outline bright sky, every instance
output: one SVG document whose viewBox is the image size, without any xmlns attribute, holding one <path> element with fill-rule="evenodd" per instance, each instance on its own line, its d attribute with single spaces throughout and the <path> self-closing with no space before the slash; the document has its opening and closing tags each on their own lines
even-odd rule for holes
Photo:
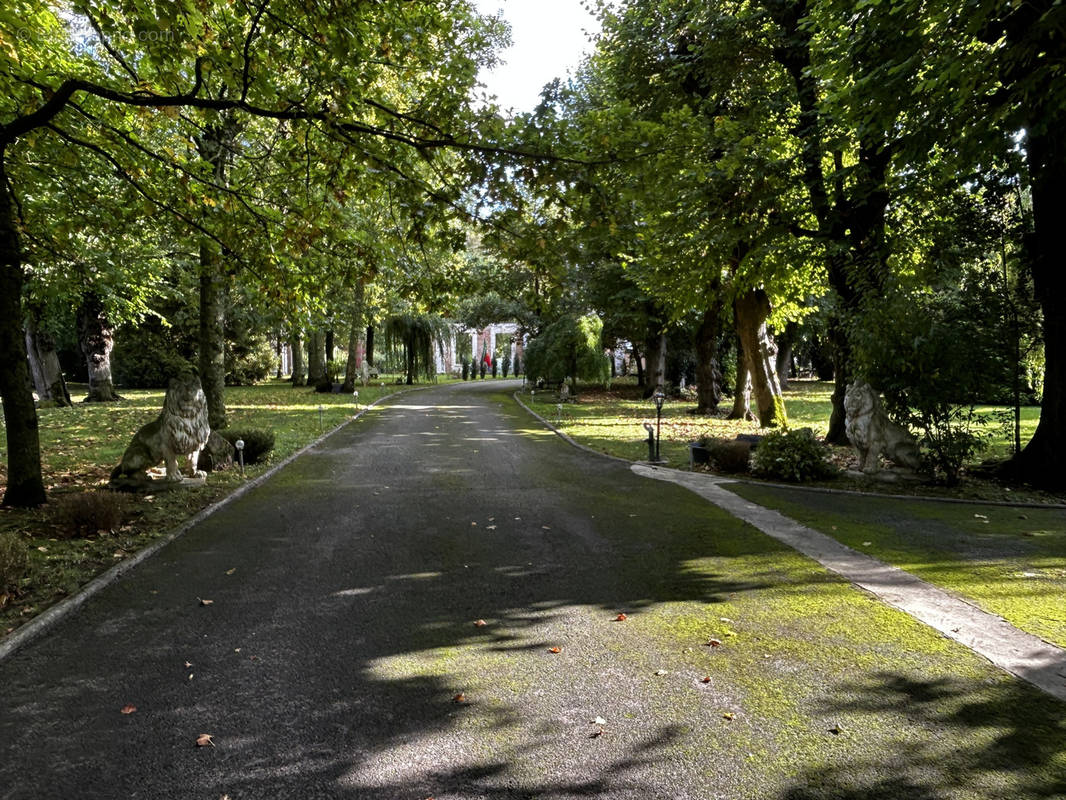
<svg viewBox="0 0 1066 800">
<path fill-rule="evenodd" d="M 490 72 L 483 72 L 478 78 L 486 85 L 488 93 L 496 95 L 502 108 L 523 112 L 532 111 L 538 102 L 541 89 L 554 78 L 563 77 L 578 66 L 584 54 L 592 50 L 586 33 L 596 33 L 599 28 L 597 20 L 583 8 L 580 0 L 475 0 L 480 13 L 492 15 L 501 9 L 504 17 L 511 25 L 513 46 L 500 55 L 505 63 Z"/>
</svg>

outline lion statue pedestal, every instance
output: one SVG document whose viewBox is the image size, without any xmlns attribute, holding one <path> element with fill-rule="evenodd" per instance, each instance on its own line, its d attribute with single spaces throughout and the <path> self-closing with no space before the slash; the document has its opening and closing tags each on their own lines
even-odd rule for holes
<svg viewBox="0 0 1066 800">
<path fill-rule="evenodd" d="M 882 454 L 896 465 L 913 471 L 920 468 L 919 448 L 915 437 L 903 427 L 889 419 L 882 406 L 878 393 L 866 381 L 857 381 L 849 386 L 845 395 L 844 405 L 846 414 L 845 431 L 851 443 L 858 453 L 862 474 L 875 475 L 881 471 L 879 459 Z"/>
<path fill-rule="evenodd" d="M 197 469 L 198 458 L 212 434 L 208 421 L 207 402 L 199 379 L 190 373 L 171 379 L 167 390 L 162 411 L 157 419 L 138 430 L 111 475 L 109 484 L 112 488 L 132 491 L 159 488 L 163 485 L 203 485 L 207 473 Z M 184 478 L 178 465 L 178 456 L 187 456 L 192 474 L 191 478 Z M 153 479 L 148 471 L 162 462 L 165 463 L 165 479 Z"/>
</svg>

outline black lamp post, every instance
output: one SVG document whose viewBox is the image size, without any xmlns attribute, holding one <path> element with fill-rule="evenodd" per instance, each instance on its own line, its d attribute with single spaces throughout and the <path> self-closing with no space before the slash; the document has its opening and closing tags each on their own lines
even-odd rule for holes
<svg viewBox="0 0 1066 800">
<path fill-rule="evenodd" d="M 658 386 L 652 397 L 655 404 L 657 413 L 656 432 L 655 461 L 657 462 L 661 461 L 660 448 L 660 437 L 661 415 L 662 409 L 665 399 L 665 395 L 662 386 Z"/>
</svg>

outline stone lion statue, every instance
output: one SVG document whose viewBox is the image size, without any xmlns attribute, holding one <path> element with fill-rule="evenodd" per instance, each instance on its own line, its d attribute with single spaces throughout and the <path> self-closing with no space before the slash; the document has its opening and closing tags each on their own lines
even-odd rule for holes
<svg viewBox="0 0 1066 800">
<path fill-rule="evenodd" d="M 845 432 L 859 455 L 861 472 L 872 475 L 880 470 L 879 457 L 882 453 L 895 464 L 912 469 L 918 469 L 920 465 L 918 446 L 915 437 L 903 427 L 889 419 L 882 406 L 878 393 L 866 381 L 857 381 L 849 386 L 846 391 L 844 403 L 846 417 Z"/>
<path fill-rule="evenodd" d="M 184 374 L 170 380 L 160 416 L 137 431 L 124 453 L 120 463 L 112 472 L 110 483 L 115 488 L 140 488 L 151 483 L 146 471 L 164 461 L 166 468 L 166 480 L 180 482 L 183 477 L 178 465 L 178 456 L 187 456 L 193 477 L 202 478 L 206 474 L 197 468 L 198 457 L 212 435 L 208 420 L 207 403 L 199 378 L 191 374 Z"/>
</svg>

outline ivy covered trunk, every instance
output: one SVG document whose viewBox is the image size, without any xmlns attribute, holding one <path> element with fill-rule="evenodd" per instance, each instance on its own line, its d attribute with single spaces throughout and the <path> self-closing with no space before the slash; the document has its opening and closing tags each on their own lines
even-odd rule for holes
<svg viewBox="0 0 1066 800">
<path fill-rule="evenodd" d="M 27 315 L 25 327 L 25 340 L 33 382 L 38 395 L 42 401 L 49 401 L 59 406 L 72 406 L 71 399 L 64 378 L 53 338 L 39 326 L 36 316 L 32 313 Z"/>
<path fill-rule="evenodd" d="M 122 399 L 115 390 L 112 378 L 110 356 L 114 344 L 113 327 L 108 318 L 101 297 L 95 292 L 90 290 L 84 295 L 78 308 L 77 319 L 79 346 L 86 361 L 89 380 L 89 392 L 84 401 L 89 402 L 114 402 Z"/>
<path fill-rule="evenodd" d="M 7 488 L 2 501 L 4 506 L 31 507 L 43 504 L 46 500 L 41 467 L 38 419 L 34 405 L 22 326 L 21 300 L 24 277 L 20 254 L 16 222 L 4 166 L 4 153 L 0 147 L 0 384 L 7 442 Z"/>
<path fill-rule="evenodd" d="M 745 358 L 751 376 L 752 392 L 756 402 L 757 418 L 762 427 L 777 427 L 786 425 L 785 406 L 776 371 L 776 349 L 767 331 L 766 320 L 771 310 L 769 298 L 761 288 L 740 293 L 735 302 L 735 311 L 737 331 L 742 341 Z"/>
<path fill-rule="evenodd" d="M 721 400 L 721 375 L 718 356 L 718 342 L 721 326 L 721 297 L 717 297 L 712 307 L 704 311 L 696 336 L 695 347 L 697 359 L 696 370 L 698 404 L 696 414 L 714 414 Z"/>
</svg>

